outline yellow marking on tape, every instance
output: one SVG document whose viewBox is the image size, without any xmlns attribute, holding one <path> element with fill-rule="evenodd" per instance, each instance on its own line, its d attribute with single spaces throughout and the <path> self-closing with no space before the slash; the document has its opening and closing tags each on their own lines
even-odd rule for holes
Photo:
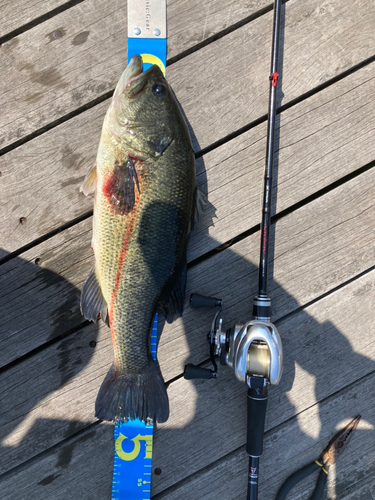
<svg viewBox="0 0 375 500">
<path fill-rule="evenodd" d="M 127 437 L 120 433 L 118 438 L 116 440 L 115 445 L 115 449 L 117 454 L 119 458 L 125 461 L 131 461 L 137 458 L 139 454 L 141 449 L 141 445 L 140 441 L 145 441 L 145 458 L 152 458 L 152 435 L 148 435 L 144 436 L 139 435 L 132 439 L 131 440 L 135 446 L 131 452 L 124 452 L 122 448 L 122 443 Z"/>
<path fill-rule="evenodd" d="M 154 64 L 158 65 L 161 70 L 162 71 L 164 76 L 166 71 L 164 63 L 157 57 L 155 55 L 149 54 L 140 54 L 144 63 Z"/>
</svg>

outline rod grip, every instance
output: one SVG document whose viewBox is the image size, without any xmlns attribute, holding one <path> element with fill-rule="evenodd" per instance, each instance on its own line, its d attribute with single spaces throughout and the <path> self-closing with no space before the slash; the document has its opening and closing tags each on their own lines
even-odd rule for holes
<svg viewBox="0 0 375 500">
<path fill-rule="evenodd" d="M 262 386 L 260 387 L 252 387 L 248 389 L 247 406 L 247 453 L 252 457 L 261 457 L 263 450 L 263 440 L 267 402 L 267 386 Z M 264 378 L 259 378 L 259 382 L 263 383 Z"/>
<path fill-rule="evenodd" d="M 218 306 L 221 304 L 221 300 L 214 297 L 209 297 L 201 295 L 196 293 L 192 293 L 190 297 L 190 305 L 193 309 L 194 308 L 213 307 Z"/>
<path fill-rule="evenodd" d="M 184 377 L 184 378 L 188 380 L 199 379 L 206 379 L 215 378 L 215 376 L 212 371 L 212 370 L 204 368 L 202 368 L 192 364 L 188 364 L 185 366 Z"/>
</svg>

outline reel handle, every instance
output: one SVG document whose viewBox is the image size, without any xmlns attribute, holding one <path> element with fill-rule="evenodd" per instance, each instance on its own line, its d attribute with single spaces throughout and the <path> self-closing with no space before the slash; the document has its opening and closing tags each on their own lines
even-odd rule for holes
<svg viewBox="0 0 375 500">
<path fill-rule="evenodd" d="M 217 373 L 210 369 L 202 368 L 198 366 L 191 364 L 187 364 L 185 367 L 184 374 L 184 378 L 188 380 L 199 379 L 208 379 L 217 378 Z"/>
<path fill-rule="evenodd" d="M 247 405 L 247 443 L 246 452 L 252 457 L 261 457 L 263 450 L 263 439 L 267 402 L 267 387 L 264 383 L 264 378 L 251 377 L 251 386 L 248 390 Z"/>
<path fill-rule="evenodd" d="M 193 309 L 194 308 L 213 307 L 220 306 L 222 303 L 221 299 L 218 299 L 214 297 L 209 297 L 201 295 L 196 293 L 192 293 L 190 297 L 190 305 Z"/>
</svg>

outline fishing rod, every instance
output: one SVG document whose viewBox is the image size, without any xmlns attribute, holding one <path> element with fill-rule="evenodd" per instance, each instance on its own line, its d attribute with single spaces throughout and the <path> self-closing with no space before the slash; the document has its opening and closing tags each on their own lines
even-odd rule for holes
<svg viewBox="0 0 375 500">
<path fill-rule="evenodd" d="M 186 379 L 207 378 L 217 378 L 217 364 L 214 356 L 220 356 L 220 364 L 232 367 L 238 380 L 248 385 L 247 404 L 247 444 L 246 449 L 249 456 L 249 466 L 247 500 L 258 500 L 259 459 L 263 451 L 263 439 L 267 401 L 267 385 L 277 385 L 281 378 L 283 367 L 283 351 L 280 336 L 275 326 L 270 322 L 271 310 L 271 301 L 267 294 L 269 243 L 271 216 L 272 189 L 277 95 L 278 73 L 278 60 L 281 13 L 281 0 L 274 0 L 274 11 L 268 118 L 266 163 L 264 183 L 258 287 L 258 293 L 253 302 L 253 319 L 242 325 L 237 325 L 223 333 L 222 329 L 222 321 L 219 317 L 222 309 L 222 300 L 214 297 L 207 297 L 197 294 L 192 294 L 190 304 L 192 308 L 209 307 L 217 307 L 208 337 L 210 345 L 210 357 L 214 369 L 207 369 L 190 364 L 186 366 L 184 375 Z"/>
</svg>

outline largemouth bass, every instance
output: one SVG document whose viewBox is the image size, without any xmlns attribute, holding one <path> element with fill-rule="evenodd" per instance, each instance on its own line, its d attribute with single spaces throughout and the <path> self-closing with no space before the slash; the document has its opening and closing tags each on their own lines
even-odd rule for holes
<svg viewBox="0 0 375 500">
<path fill-rule="evenodd" d="M 176 100 L 159 67 L 155 65 L 142 73 L 142 58 L 134 56 L 120 78 L 104 121 L 96 163 L 86 177 L 81 188 L 85 195 L 95 192 L 92 247 L 95 255 L 95 266 L 84 283 L 81 296 L 81 311 L 85 318 L 96 322 L 99 314 L 102 320 L 109 321 L 114 349 L 114 363 L 103 382 L 96 401 L 96 417 L 105 420 L 152 419 L 162 423 L 169 417 L 169 402 L 160 369 L 151 356 L 150 337 L 154 314 L 160 309 L 169 323 L 182 315 L 186 278 L 186 256 L 188 240 L 197 203 L 195 160 L 188 130 Z"/>
</svg>

